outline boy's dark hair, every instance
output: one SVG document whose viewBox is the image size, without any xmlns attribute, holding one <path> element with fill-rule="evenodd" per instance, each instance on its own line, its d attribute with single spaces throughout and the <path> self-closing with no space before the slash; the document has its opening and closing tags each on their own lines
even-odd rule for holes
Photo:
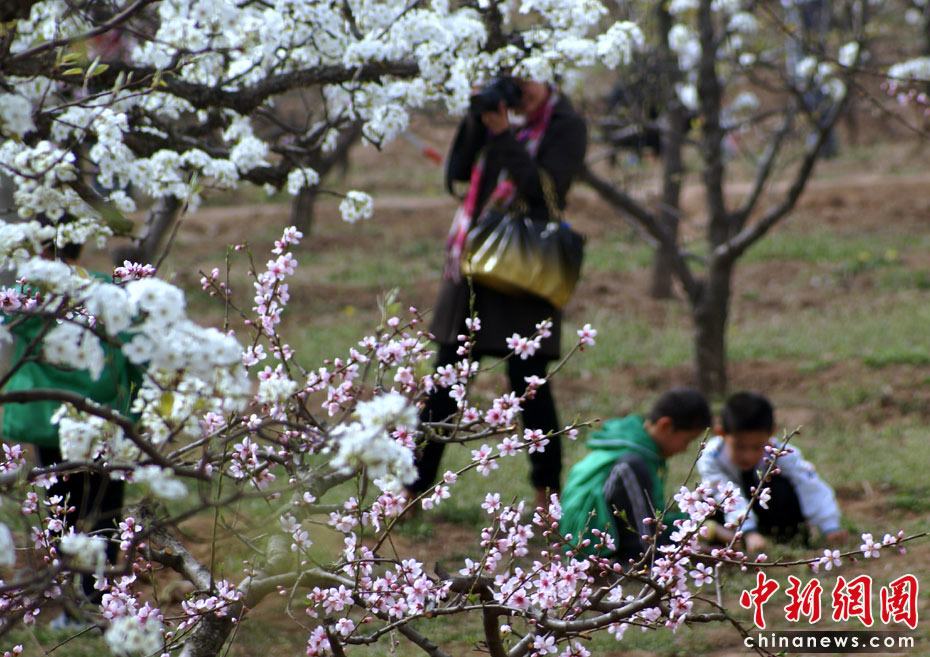
<svg viewBox="0 0 930 657">
<path fill-rule="evenodd" d="M 770 401 L 763 395 L 751 392 L 740 392 L 734 394 L 727 399 L 721 414 L 722 427 L 724 432 L 728 434 L 739 432 L 750 432 L 761 431 L 770 432 L 774 430 L 774 410 Z"/>
<path fill-rule="evenodd" d="M 662 394 L 653 405 L 649 415 L 650 421 L 655 422 L 664 417 L 669 417 L 672 421 L 675 430 L 701 430 L 710 427 L 712 423 L 712 415 L 706 399 L 703 394 L 695 389 L 682 387 L 672 389 Z"/>
<path fill-rule="evenodd" d="M 54 239 L 44 241 L 42 247 L 57 259 L 76 261 L 80 256 L 83 249 L 83 244 L 69 243 L 62 246 L 57 246 Z M 43 213 L 36 216 L 36 220 L 43 226 L 49 226 L 56 227 L 70 223 L 76 220 L 74 216 L 68 213 L 64 213 L 56 222 Z"/>
</svg>

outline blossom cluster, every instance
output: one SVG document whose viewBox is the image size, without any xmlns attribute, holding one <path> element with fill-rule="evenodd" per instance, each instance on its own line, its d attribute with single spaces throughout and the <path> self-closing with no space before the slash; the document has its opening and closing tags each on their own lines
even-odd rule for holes
<svg viewBox="0 0 930 657">
<path fill-rule="evenodd" d="M 456 6 L 442 0 L 413 8 L 401 0 L 353 5 L 329 1 L 305 8 L 283 0 L 258 4 L 213 0 L 186 2 L 164 0 L 129 9 L 122 25 L 103 32 L 117 47 L 109 49 L 91 41 L 89 63 L 74 47 L 106 17 L 70 10 L 58 0 L 39 0 L 27 15 L 11 24 L 10 84 L 0 97 L 0 162 L 12 176 L 16 206 L 23 219 L 43 214 L 56 221 L 66 212 L 78 220 L 57 226 L 61 244 L 109 236 L 108 216 L 135 212 L 140 198 L 177 200 L 192 209 L 201 204 L 203 189 L 230 189 L 247 180 L 295 193 L 320 184 L 320 173 L 303 162 L 334 150 L 343 130 L 360 125 L 363 138 L 380 147 L 407 129 L 411 111 L 439 102 L 456 114 L 466 109 L 473 82 L 507 68 L 536 79 L 551 80 L 563 72 L 600 63 L 613 67 L 630 61 L 643 39 L 638 27 L 628 22 L 606 23 L 607 8 L 597 0 L 562 2 L 523 1 L 512 8 L 501 6 L 509 43 L 491 43 L 482 7 Z M 303 127 L 269 132 L 257 116 L 275 111 L 275 96 L 313 86 L 315 108 Z M 372 216 L 372 198 L 354 189 L 343 196 L 340 209 L 345 220 L 352 222 Z M 87 144 L 82 155 L 93 169 L 106 210 L 80 187 L 74 144 Z M 66 46 L 56 55 L 44 46 L 52 38 Z M 49 74 L 38 75 L 31 59 Z M 139 147 L 140 139 L 155 147 Z"/>
</svg>

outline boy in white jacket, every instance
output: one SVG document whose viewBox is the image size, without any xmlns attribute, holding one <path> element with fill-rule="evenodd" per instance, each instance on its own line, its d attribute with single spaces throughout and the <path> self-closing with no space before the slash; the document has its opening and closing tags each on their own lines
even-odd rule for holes
<svg viewBox="0 0 930 657">
<path fill-rule="evenodd" d="M 840 513 L 834 492 L 796 448 L 789 445 L 789 453 L 778 457 L 776 474 L 766 484 L 740 528 L 747 551 L 756 553 L 766 548 L 766 535 L 777 541 L 805 534 L 808 525 L 816 526 L 829 543 L 843 543 L 848 534 L 840 525 Z M 699 459 L 697 466 L 701 478 L 715 489 L 717 485 L 732 482 L 740 492 L 738 503 L 724 515 L 726 527 L 735 528 L 747 510 L 754 491 L 768 467 L 771 456 L 768 447 L 778 448 L 782 446 L 771 437 L 774 427 L 774 410 L 767 398 L 755 393 L 743 392 L 732 395 L 727 401 L 721 415 L 721 426 L 717 427 L 717 435 L 709 441 Z"/>
</svg>

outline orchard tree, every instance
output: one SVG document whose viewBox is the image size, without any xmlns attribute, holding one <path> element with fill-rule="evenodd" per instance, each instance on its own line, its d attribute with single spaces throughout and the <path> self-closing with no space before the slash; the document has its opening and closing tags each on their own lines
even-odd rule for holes
<svg viewBox="0 0 930 657">
<path fill-rule="evenodd" d="M 691 561 L 702 527 L 714 510 L 731 504 L 735 490 L 683 489 L 675 499 L 690 518 L 676 525 L 671 546 L 650 549 L 626 571 L 608 558 L 581 554 L 611 551 L 610 535 L 560 536 L 558 498 L 536 511 L 489 493 L 482 504 L 489 521 L 462 563 L 427 565 L 398 549 L 392 538 L 400 520 L 416 506 L 428 512 L 452 495 L 461 476 L 492 476 L 500 459 L 544 448 L 554 436 L 515 429 L 518 410 L 543 380 L 482 405 L 471 392 L 484 370 L 471 354 L 481 318 L 472 317 L 455 366 L 427 373 L 430 340 L 417 309 L 391 315 L 347 353 L 308 369 L 281 334 L 301 231 L 286 228 L 263 267 L 248 245 L 234 245 L 226 262 L 202 274 L 202 288 L 227 310 L 221 328 L 202 327 L 187 316 L 185 295 L 146 263 L 126 263 L 104 281 L 64 262 L 39 257 L 46 245 L 106 241 L 143 201 L 162 213 L 196 206 L 206 192 L 249 182 L 298 192 L 318 181 L 311 163 L 357 124 L 368 142 L 381 145 L 404 129 L 409 110 L 432 102 L 463 110 L 473 81 L 505 65 L 542 80 L 572 66 L 627 61 L 640 33 L 625 22 L 597 31 L 605 9 L 591 0 L 464 5 L 393 2 L 254 2 L 134 0 L 124 5 L 49 1 L 3 4 L 0 164 L 11 178 L 20 222 L 0 224 L 0 262 L 16 271 L 18 286 L 0 290 L 1 337 L 9 342 L 27 322 L 42 327 L 0 383 L 35 359 L 99 377 L 114 349 L 144 372 L 129 417 L 77 393 L 55 389 L 3 390 L 0 405 L 39 401 L 61 404 L 55 414 L 63 462 L 31 468 L 21 445 L 3 444 L 0 477 L 5 522 L 0 525 L 0 638 L 35 622 L 44 608 L 63 605 L 98 626 L 114 655 L 222 655 L 249 611 L 274 594 L 306 641 L 304 655 L 344 655 L 354 647 L 408 641 L 432 657 L 451 654 L 429 635 L 439 617 L 476 617 L 483 646 L 493 657 L 535 655 L 588 656 L 585 640 L 595 632 L 621 637 L 631 626 L 668 630 L 692 623 L 736 620 L 718 602 L 700 595 L 700 586 L 718 576 L 714 568 Z M 69 514 L 69 500 L 46 494 L 53 481 L 88 472 L 137 485 L 141 498 L 111 531 L 93 531 Z M 225 571 L 216 558 L 200 558 L 179 538 L 178 525 L 201 514 L 212 519 L 214 536 L 242 503 L 261 502 L 278 524 L 263 517 L 237 524 L 234 535 L 249 551 L 241 570 Z M 417 444 L 435 440 L 471 444 L 471 461 L 415 500 L 406 497 Z M 321 108 L 306 128 L 263 132 L 277 98 L 296 89 L 315 89 Z M 418 423 L 418 406 L 436 389 L 455 397 L 460 412 L 443 423 Z M 130 43 L 122 57 L 87 56 L 87 41 L 119 30 Z M 194 592 L 170 612 L 162 591 L 169 569 L 192 585 Z M 340 203 L 347 222 L 372 215 L 372 198 L 353 190 Z M 707 556 L 711 563 L 783 568 L 751 560 L 732 544 Z M 253 290 L 234 295 L 221 268 L 248 268 Z M 877 543 L 868 535 L 858 553 L 876 557 L 883 546 L 900 548 L 907 536 L 890 533 Z M 533 335 L 510 338 L 519 354 L 532 354 L 550 328 L 544 321 Z M 91 578 L 102 597 L 99 605 L 81 605 L 76 577 Z M 584 325 L 566 359 L 594 345 L 597 331 Z M 322 553 L 313 544 L 326 532 L 337 535 L 340 548 Z M 105 548 L 116 543 L 122 556 L 108 564 Z M 556 433 L 572 438 L 581 425 L 572 424 Z M 840 554 L 802 561 L 835 564 Z"/>
<path fill-rule="evenodd" d="M 525 3 L 521 9 L 537 18 L 525 32 L 506 31 L 510 17 L 489 4 L 454 6 L 446 3 L 241 3 L 207 0 L 192 2 L 71 3 L 63 1 L 33 2 L 28 18 L 8 23 L 0 65 L 6 84 L 0 103 L 7 139 L 0 162 L 16 181 L 16 203 L 23 219 L 43 211 L 57 217 L 64 209 L 81 219 L 68 233 L 105 236 L 126 225 L 121 216 L 136 210 L 137 200 L 154 200 L 153 215 L 170 215 L 180 207 L 194 210 L 207 190 L 231 188 L 245 182 L 275 190 L 285 188 L 294 195 L 318 184 L 320 173 L 312 166 L 329 167 L 327 154 L 340 149 L 340 138 L 357 130 L 365 141 L 378 147 L 406 129 L 410 110 L 438 104 L 458 114 L 467 104 L 472 82 L 505 66 L 532 77 L 549 78 L 570 66 L 601 61 L 613 65 L 628 59 L 639 35 L 633 24 L 618 23 L 588 39 L 605 12 L 600 5 Z M 345 219 L 354 220 L 371 215 L 371 199 L 363 192 L 350 192 L 340 205 Z M 288 121 L 275 104 L 290 94 L 313 97 L 300 121 Z M 118 33 L 117 47 L 102 38 Z"/>
<path fill-rule="evenodd" d="M 587 168 L 584 178 L 601 196 L 649 235 L 658 249 L 653 290 L 663 293 L 668 282 L 659 271 L 664 270 L 678 280 L 689 305 L 694 328 L 694 374 L 703 391 L 719 394 L 726 390 L 726 333 L 734 274 L 739 258 L 793 210 L 833 138 L 834 126 L 846 107 L 866 43 L 869 6 L 858 0 L 849 2 L 850 27 L 814 44 L 809 34 L 770 6 L 751 9 L 736 0 L 662 0 L 633 5 L 643 10 L 643 25 L 663 73 L 657 78 L 664 88 L 655 94 L 664 101 L 656 126 L 661 132 L 661 194 L 656 208 L 648 207 L 595 170 Z M 705 227 L 708 253 L 704 258 L 688 252 L 678 241 L 678 226 L 682 219 L 681 194 L 688 145 L 697 150 L 697 169 L 705 203 L 700 219 Z M 744 160 L 735 156 L 745 143 L 755 173 L 748 192 L 737 201 L 727 188 L 733 181 L 729 170 Z M 788 184 L 782 188 L 770 184 L 776 174 L 790 168 Z M 766 94 L 762 103 L 755 92 Z"/>
</svg>

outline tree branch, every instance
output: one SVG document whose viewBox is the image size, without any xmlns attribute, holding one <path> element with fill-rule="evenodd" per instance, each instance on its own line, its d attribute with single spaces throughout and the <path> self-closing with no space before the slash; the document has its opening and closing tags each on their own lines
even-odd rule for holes
<svg viewBox="0 0 930 657">
<path fill-rule="evenodd" d="M 731 262 L 739 257 L 751 246 L 765 235 L 794 208 L 807 185 L 829 136 L 846 105 L 848 94 L 833 109 L 829 119 L 819 126 L 817 139 L 813 146 L 808 149 L 790 187 L 785 194 L 781 202 L 771 208 L 756 222 L 742 230 L 733 237 L 715 248 L 712 258 Z"/>
<path fill-rule="evenodd" d="M 673 258 L 675 273 L 689 297 L 693 298 L 700 293 L 701 285 L 694 277 L 684 255 L 678 247 L 676 241 L 660 223 L 656 217 L 630 196 L 593 172 L 589 167 L 585 166 L 580 176 L 581 180 L 593 188 L 603 199 L 620 212 L 624 218 L 632 217 L 634 227 L 643 230 L 659 244 L 668 249 Z"/>
<path fill-rule="evenodd" d="M 150 443 L 139 435 L 134 421 L 107 407 L 87 398 L 80 394 L 68 390 L 35 388 L 28 390 L 10 391 L 0 394 L 0 406 L 10 403 L 26 403 L 40 401 L 57 401 L 70 404 L 78 410 L 99 417 L 120 427 L 132 442 L 155 463 L 165 468 L 172 468 L 178 475 L 205 480 L 209 480 L 208 476 L 197 470 L 178 467 L 167 459 Z"/>
<path fill-rule="evenodd" d="M 754 210 L 769 179 L 774 168 L 774 164 L 780 152 L 785 139 L 789 133 L 795 117 L 794 107 L 785 109 L 784 121 L 765 151 L 762 161 L 757 171 L 753 186 L 748 196 L 742 205 L 733 215 L 732 220 L 734 227 L 733 233 L 743 229 L 748 218 Z"/>
<path fill-rule="evenodd" d="M 452 657 L 429 639 L 408 625 L 405 624 L 398 627 L 397 631 L 406 638 L 419 647 L 431 657 Z"/>
<path fill-rule="evenodd" d="M 411 78 L 419 73 L 418 64 L 408 61 L 369 62 L 360 66 L 324 65 L 272 75 L 253 85 L 233 90 L 224 89 L 223 80 L 214 85 L 206 85 L 190 82 L 179 77 L 176 71 L 134 66 L 119 62 L 110 62 L 107 70 L 86 81 L 90 92 L 106 91 L 112 88 L 122 73 L 124 89 L 148 86 L 158 76 L 162 85 L 161 90 L 187 101 L 197 109 L 230 108 L 243 115 L 249 115 L 269 98 L 302 87 L 348 83 L 374 82 L 386 76 Z M 41 75 L 77 86 L 84 83 L 85 79 L 65 75 L 54 67 L 54 61 L 46 57 L 0 63 L 0 68 L 5 74 L 26 77 Z"/>
<path fill-rule="evenodd" d="M 128 6 L 109 20 L 79 35 L 50 41 L 38 45 L 30 49 L 17 53 L 11 57 L 11 61 L 22 60 L 28 60 L 50 50 L 84 41 L 104 33 L 127 21 L 146 6 L 158 0 L 137 0 L 132 4 Z"/>
</svg>

